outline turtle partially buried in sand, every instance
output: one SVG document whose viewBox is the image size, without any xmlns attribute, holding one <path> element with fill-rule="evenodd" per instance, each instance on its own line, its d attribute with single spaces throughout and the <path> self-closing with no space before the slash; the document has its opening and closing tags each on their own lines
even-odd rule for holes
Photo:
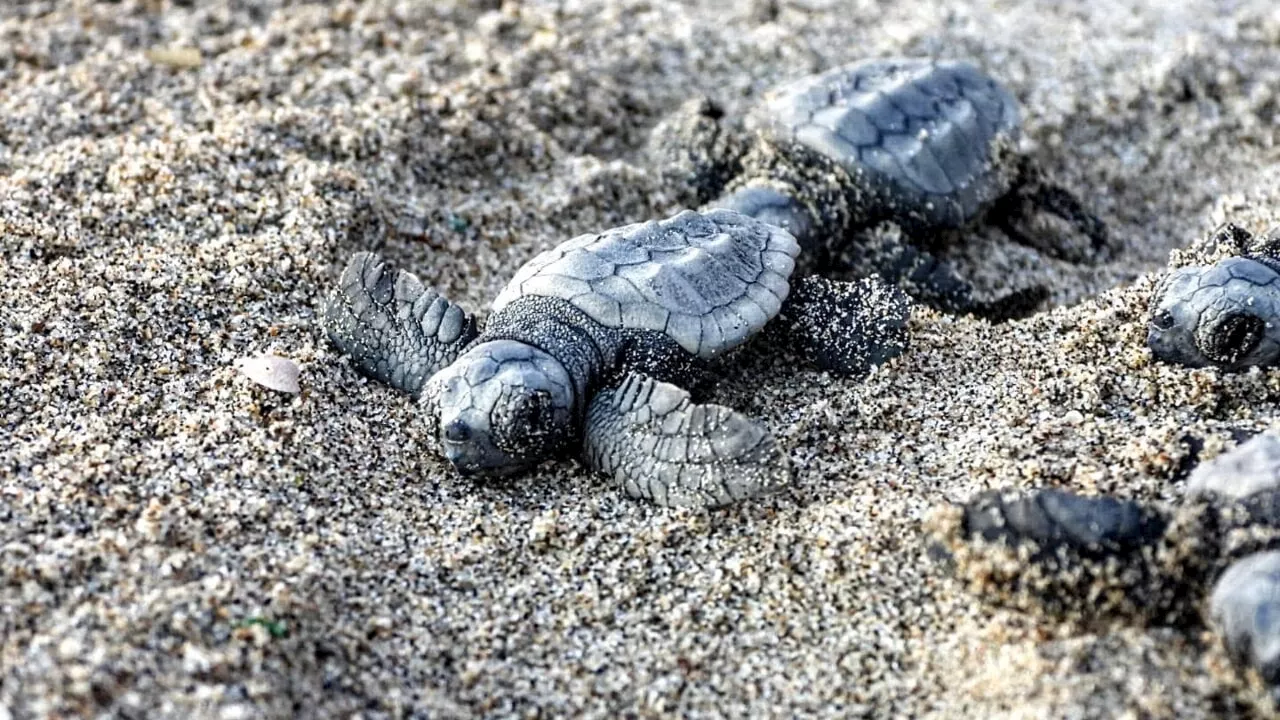
<svg viewBox="0 0 1280 720">
<path fill-rule="evenodd" d="M 1229 222 L 1215 230 L 1210 236 L 1206 247 L 1191 252 L 1202 257 L 1225 253 L 1229 254 L 1215 263 L 1177 267 L 1169 271 L 1156 286 L 1150 304 L 1150 318 L 1147 342 L 1155 357 L 1164 361 L 1194 367 L 1214 366 L 1230 371 L 1280 364 L 1280 227 L 1273 228 L 1257 236 Z"/>
<path fill-rule="evenodd" d="M 1176 506 L 1146 504 L 1120 498 L 1083 496 L 1050 488 L 1026 493 L 988 491 L 963 504 L 939 510 L 928 521 L 936 542 L 932 551 L 970 590 L 997 604 L 1087 626 L 1108 622 L 1196 627 L 1203 623 L 1216 630 L 1229 657 L 1245 669 L 1253 700 L 1272 715 L 1280 698 L 1280 435 L 1262 434 L 1194 470 L 1187 484 L 1187 500 Z M 1238 679 L 1233 675 L 1223 679 L 1232 684 Z"/>
<path fill-rule="evenodd" d="M 1034 309 L 1047 294 L 1043 287 L 1024 288 L 992 301 L 978 301 L 971 285 L 925 249 L 925 242 L 907 243 L 867 236 L 854 245 L 844 242 L 850 234 L 889 221 L 917 241 L 967 226 L 985 216 L 1018 241 L 1073 260 L 1099 259 L 1110 251 L 1105 225 L 1064 189 L 1050 184 L 1016 146 L 1021 124 L 1017 101 L 1005 88 L 968 62 L 897 58 L 868 60 L 807 77 L 772 91 L 748 122 L 755 130 L 744 131 L 707 98 L 694 98 L 655 130 L 650 146 L 657 163 L 694 186 L 700 202 L 731 209 L 788 229 L 810 256 L 856 250 L 855 265 L 897 284 L 922 301 L 941 309 L 998 318 L 1020 316 Z M 1043 221 L 1039 209 L 1066 221 L 1067 229 Z"/>
<path fill-rule="evenodd" d="M 519 269 L 495 301 L 484 326 L 405 271 L 394 272 L 372 253 L 357 253 L 348 264 L 323 316 L 330 339 L 362 372 L 419 398 L 419 405 L 442 454 L 463 474 L 506 475 L 576 451 L 593 470 L 615 479 L 626 493 L 664 505 L 717 506 L 779 488 L 791 478 L 788 460 L 765 429 L 742 414 L 720 405 L 696 403 L 687 389 L 700 386 L 710 362 L 745 342 L 772 321 L 779 338 L 831 371 L 857 374 L 903 351 L 910 305 L 902 292 L 873 278 L 848 284 L 811 276 L 789 283 L 800 247 L 787 231 L 728 210 L 710 210 L 581 235 L 539 255 Z"/>
</svg>

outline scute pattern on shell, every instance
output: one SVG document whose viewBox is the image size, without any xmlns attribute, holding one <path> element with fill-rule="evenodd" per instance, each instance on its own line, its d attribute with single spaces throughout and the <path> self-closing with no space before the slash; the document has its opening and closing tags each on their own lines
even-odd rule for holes
<svg viewBox="0 0 1280 720">
<path fill-rule="evenodd" d="M 978 214 L 987 203 L 1007 191 L 1008 180 L 992 156 L 993 142 L 1001 135 L 1016 139 L 1020 125 L 1018 105 L 1010 92 L 970 63 L 954 61 L 938 62 L 925 59 L 876 59 L 838 68 L 783 86 L 770 95 L 765 107 L 767 128 L 780 138 L 798 142 L 839 163 L 864 184 L 888 196 L 890 202 L 920 213 L 933 225 L 960 226 Z"/>
<path fill-rule="evenodd" d="M 797 241 L 786 231 L 725 209 L 701 213 L 685 211 L 669 219 L 629 225 L 598 234 L 581 235 L 537 256 L 520 268 L 492 305 L 495 313 L 521 296 L 561 297 L 606 327 L 664 332 L 689 353 L 708 360 L 743 343 L 778 313 L 789 292 L 788 280 L 799 252 Z"/>
</svg>

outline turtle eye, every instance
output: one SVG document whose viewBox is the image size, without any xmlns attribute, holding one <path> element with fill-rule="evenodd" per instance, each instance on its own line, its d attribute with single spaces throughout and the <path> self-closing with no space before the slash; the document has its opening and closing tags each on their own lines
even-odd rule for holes
<svg viewBox="0 0 1280 720">
<path fill-rule="evenodd" d="M 1160 330 L 1168 330 L 1174 325 L 1175 319 L 1172 313 L 1167 310 L 1162 309 L 1153 314 L 1150 321 L 1152 326 Z"/>
<path fill-rule="evenodd" d="M 1209 327 L 1203 337 L 1202 348 L 1205 355 L 1216 363 L 1233 364 L 1253 351 L 1260 344 L 1265 328 L 1265 322 L 1256 316 L 1243 313 L 1231 313 L 1224 316 L 1220 321 Z"/>
</svg>

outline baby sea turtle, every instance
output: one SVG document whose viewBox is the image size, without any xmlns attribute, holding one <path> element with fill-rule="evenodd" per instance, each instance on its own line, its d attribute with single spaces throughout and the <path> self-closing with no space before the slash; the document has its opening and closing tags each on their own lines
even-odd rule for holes
<svg viewBox="0 0 1280 720">
<path fill-rule="evenodd" d="M 995 603 L 1088 625 L 1103 621 L 1184 626 L 1205 622 L 1218 631 L 1228 652 L 1238 663 L 1256 673 L 1267 696 L 1280 686 L 1280 552 L 1280 438 L 1268 434 L 1255 437 L 1232 451 L 1196 468 L 1188 484 L 1188 499 L 1176 508 L 1109 497 L 1087 497 L 1060 490 L 1040 490 L 1029 493 L 985 492 L 963 505 L 941 512 L 931 520 L 939 545 L 934 549 L 969 588 Z"/>
<path fill-rule="evenodd" d="M 1280 363 L 1280 228 L 1274 228 L 1258 237 L 1230 223 L 1217 229 L 1209 241 L 1216 248 L 1233 254 L 1213 264 L 1175 268 L 1162 278 L 1154 290 L 1150 306 L 1148 344 L 1155 356 L 1164 361 L 1194 367 L 1214 366 L 1231 371 Z"/>
<path fill-rule="evenodd" d="M 1108 248 L 1106 228 L 1066 190 L 1048 183 L 1016 146 L 1020 128 L 1019 107 L 1012 93 L 968 62 L 901 58 L 867 60 L 827 71 L 775 89 L 748 122 L 756 131 L 739 133 L 714 103 L 702 97 L 691 101 L 656 131 L 651 144 L 660 162 L 692 182 L 701 201 L 788 228 L 806 251 L 838 252 L 850 233 L 888 221 L 918 238 L 966 226 L 986 215 L 1018 241 L 1035 245 L 1042 232 L 1023 233 L 1018 222 L 1040 208 L 1066 220 L 1088 238 L 1089 250 L 1077 253 L 1066 244 L 1044 248 L 1060 256 L 1101 256 Z M 870 269 L 928 303 L 947 310 L 997 317 L 1019 315 L 1032 309 L 1047 295 L 1043 287 L 1023 290 L 990 304 L 974 300 L 972 287 L 951 268 L 921 248 L 892 242 L 874 248 L 869 240 L 860 248 Z"/>
<path fill-rule="evenodd" d="M 710 210 L 581 235 L 539 255 L 520 268 L 494 302 L 485 327 L 407 272 L 394 273 L 375 255 L 361 252 L 352 258 L 325 310 L 324 323 L 331 340 L 366 374 L 416 396 L 442 454 L 463 474 L 504 475 L 577 450 L 592 469 L 617 480 L 626 493 L 665 505 L 716 506 L 778 488 L 791 477 L 787 459 L 764 428 L 728 407 L 696 403 L 686 388 L 698 386 L 710 361 L 739 346 L 777 316 L 784 340 L 832 371 L 857 374 L 903 351 L 910 304 L 900 290 L 873 279 L 848 284 L 811 276 L 789 284 L 800 246 L 787 231 L 728 210 Z"/>
</svg>

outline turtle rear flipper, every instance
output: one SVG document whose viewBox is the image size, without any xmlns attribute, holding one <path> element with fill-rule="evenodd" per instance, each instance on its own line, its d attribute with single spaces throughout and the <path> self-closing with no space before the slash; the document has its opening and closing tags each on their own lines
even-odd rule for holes
<svg viewBox="0 0 1280 720">
<path fill-rule="evenodd" d="M 1248 254 L 1274 262 L 1280 262 L 1280 226 L 1274 226 L 1255 237 L 1251 237 L 1248 244 Z"/>
<path fill-rule="evenodd" d="M 405 271 L 394 271 L 375 253 L 359 252 L 352 257 L 341 276 L 338 287 L 325 306 L 323 324 L 332 343 L 350 358 L 355 367 L 368 376 L 416 396 L 427 379 L 437 371 L 453 362 L 461 352 L 478 334 L 477 322 L 457 305 L 422 284 L 416 276 Z"/>
<path fill-rule="evenodd" d="M 906 243 L 896 243 L 879 248 L 869 258 L 876 271 L 884 280 L 901 288 L 918 301 L 945 312 L 973 315 L 994 322 L 1023 318 L 1032 314 L 1049 296 L 1048 288 L 1038 285 L 1020 288 L 992 300 L 981 300 L 975 297 L 973 285 L 960 277 L 952 265 L 928 252 Z"/>
<path fill-rule="evenodd" d="M 1023 158 L 1019 174 L 1020 178 L 1013 190 L 993 206 L 987 215 L 1003 232 L 1018 243 L 1035 248 L 1060 259 L 1078 263 L 1098 263 L 1110 259 L 1115 249 L 1111 241 L 1107 226 L 1100 218 L 1088 211 L 1083 203 L 1067 189 L 1047 181 L 1040 170 L 1033 167 L 1030 161 Z M 1070 227 L 1069 231 L 1031 225 L 1039 213 L 1046 213 L 1061 219 Z"/>
<path fill-rule="evenodd" d="M 618 387 L 598 392 L 588 408 L 584 437 L 584 457 L 593 470 L 616 479 L 626 494 L 665 506 L 716 507 L 775 491 L 788 483 L 791 476 L 789 461 L 765 428 L 735 410 L 715 404 L 694 404 L 687 391 L 638 373 L 629 374 Z"/>
<path fill-rule="evenodd" d="M 873 367 L 901 354 L 907 347 L 907 325 L 910 314 L 910 303 L 905 293 L 875 277 L 853 282 L 842 282 L 816 276 L 807 276 L 792 284 L 791 293 L 783 307 L 781 322 L 777 324 L 789 345 L 813 360 L 817 367 L 839 373 L 853 375 L 866 373 Z"/>
</svg>

